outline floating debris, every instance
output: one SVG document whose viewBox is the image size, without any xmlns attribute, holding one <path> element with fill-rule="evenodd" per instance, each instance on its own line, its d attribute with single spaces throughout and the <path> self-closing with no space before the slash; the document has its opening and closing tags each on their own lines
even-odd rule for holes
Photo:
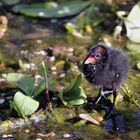
<svg viewBox="0 0 140 140">
<path fill-rule="evenodd" d="M 45 56 L 47 55 L 46 51 L 42 50 L 34 52 L 35 54 Z"/>
<path fill-rule="evenodd" d="M 64 73 L 63 73 L 58 76 L 62 78 L 66 76 L 66 74 Z"/>
<path fill-rule="evenodd" d="M 37 138 L 36 140 L 43 140 L 41 138 Z"/>
<path fill-rule="evenodd" d="M 67 133 L 62 135 L 64 136 L 62 137 L 67 138 L 74 138 L 75 136 L 75 134 L 73 133 Z"/>
<path fill-rule="evenodd" d="M 101 124 L 99 122 L 88 114 L 79 114 L 79 117 L 86 120 L 98 125 Z"/>
<path fill-rule="evenodd" d="M 51 62 L 55 61 L 55 56 L 53 56 L 49 58 Z"/>
<path fill-rule="evenodd" d="M 74 50 L 74 48 L 68 48 L 69 53 L 70 52 L 73 52 Z"/>
<path fill-rule="evenodd" d="M 46 138 L 44 137 L 48 138 L 46 137 L 51 137 L 55 136 L 55 133 L 53 132 L 49 132 L 51 133 L 37 133 L 37 137 L 38 136 Z"/>
<path fill-rule="evenodd" d="M 58 69 L 54 66 L 52 66 L 51 69 L 53 71 L 57 70 Z"/>
<path fill-rule="evenodd" d="M 3 136 L 2 134 L 1 140 L 14 140 L 14 138 L 12 134 L 7 134 L 9 135 L 4 134 Z"/>
<path fill-rule="evenodd" d="M 31 131 L 29 129 L 25 129 L 25 133 L 29 133 Z"/>
</svg>

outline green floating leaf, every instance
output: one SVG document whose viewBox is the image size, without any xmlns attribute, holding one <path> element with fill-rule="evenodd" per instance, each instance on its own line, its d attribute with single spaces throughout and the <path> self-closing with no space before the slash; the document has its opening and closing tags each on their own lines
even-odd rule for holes
<svg viewBox="0 0 140 140">
<path fill-rule="evenodd" d="M 31 96 L 32 96 L 34 88 L 34 81 L 30 78 L 29 77 L 24 75 L 24 76 L 19 79 L 17 83 L 17 87 L 23 91 L 24 91 L 26 95 Z"/>
<path fill-rule="evenodd" d="M 76 99 L 74 100 L 68 101 L 67 103 L 71 105 L 81 105 L 85 103 L 85 99 Z"/>
<path fill-rule="evenodd" d="M 45 80 L 41 79 L 42 80 L 38 80 L 38 84 L 37 87 L 34 87 L 34 83 L 33 79 L 32 79 L 29 77 L 25 75 L 18 73 L 10 73 L 6 74 L 1 75 L 11 84 L 16 87 L 17 87 L 23 91 L 24 91 L 25 94 L 34 98 L 35 97 L 41 93 L 45 88 Z M 54 86 L 50 84 L 49 85 L 49 91 L 56 92 L 56 90 Z"/>
<path fill-rule="evenodd" d="M 65 2 L 59 5 L 57 3 L 51 2 L 48 2 L 44 3 L 28 4 L 23 4 L 17 5 L 14 7 L 13 7 L 12 11 L 14 11 L 14 12 L 23 14 L 27 16 L 35 17 L 48 18 L 61 18 L 69 16 L 71 16 L 75 15 L 79 13 L 90 5 L 90 2 Z"/>
<path fill-rule="evenodd" d="M 138 2 L 132 9 L 127 17 L 128 18 L 122 17 L 121 17 L 124 22 L 125 26 L 126 26 L 127 34 L 128 38 L 132 41 L 136 43 L 140 43 L 140 2 Z"/>
<path fill-rule="evenodd" d="M 22 76 L 23 78 L 23 74 L 17 73 L 9 73 L 7 74 L 2 74 L 3 77 L 14 86 L 17 86 L 17 82 L 19 81 L 19 78 L 20 80 Z"/>
<path fill-rule="evenodd" d="M 29 77 L 25 75 L 18 73 L 11 73 L 7 74 L 3 74 L 3 77 L 9 82 L 15 86 L 16 86 L 20 89 L 25 92 L 26 95 L 31 96 L 32 96 L 32 95 L 34 88 L 34 84 L 33 80 Z"/>
<path fill-rule="evenodd" d="M 64 105 L 70 104 L 71 105 L 80 105 L 85 103 L 86 102 L 86 98 L 87 98 L 85 94 L 85 92 L 80 86 L 82 75 L 80 74 L 64 89 L 64 90 L 60 92 L 60 97 L 61 101 L 65 104 Z"/>
<path fill-rule="evenodd" d="M 17 92 L 14 96 L 13 102 L 10 102 L 10 105 L 17 111 L 19 116 L 24 116 L 22 117 L 26 116 L 31 115 L 36 111 L 39 106 L 39 102 L 37 101 L 36 101 L 30 97 L 25 95 L 20 92 Z"/>
</svg>

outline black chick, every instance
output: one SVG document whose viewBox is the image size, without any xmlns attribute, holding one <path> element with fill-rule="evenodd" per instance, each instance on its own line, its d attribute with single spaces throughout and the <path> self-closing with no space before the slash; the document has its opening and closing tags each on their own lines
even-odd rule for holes
<svg viewBox="0 0 140 140">
<path fill-rule="evenodd" d="M 107 47 L 104 43 L 99 43 L 91 48 L 88 55 L 87 56 L 83 63 L 83 72 L 86 78 L 93 87 L 100 89 L 99 95 L 97 97 L 95 103 L 96 105 L 101 99 L 102 98 L 106 98 L 106 95 L 113 93 L 113 108 L 114 106 L 118 90 L 120 89 L 127 75 L 128 67 L 128 62 L 126 57 L 122 51 L 123 50 L 112 48 Z"/>
</svg>

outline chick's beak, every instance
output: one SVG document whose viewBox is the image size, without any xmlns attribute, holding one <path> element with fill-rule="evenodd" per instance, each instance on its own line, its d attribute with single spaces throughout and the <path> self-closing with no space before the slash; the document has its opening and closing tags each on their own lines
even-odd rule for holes
<svg viewBox="0 0 140 140">
<path fill-rule="evenodd" d="M 95 63 L 96 60 L 94 56 L 90 56 L 85 60 L 84 64 L 91 64 Z"/>
</svg>

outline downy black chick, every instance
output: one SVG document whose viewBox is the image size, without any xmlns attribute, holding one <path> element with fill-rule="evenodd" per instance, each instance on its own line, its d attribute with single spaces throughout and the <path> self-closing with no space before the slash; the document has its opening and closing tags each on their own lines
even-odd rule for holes
<svg viewBox="0 0 140 140">
<path fill-rule="evenodd" d="M 106 100 L 106 95 L 114 93 L 113 94 L 113 108 L 114 106 L 118 90 L 120 89 L 127 75 L 128 68 L 128 64 L 127 57 L 126 57 L 121 49 L 117 49 L 108 47 L 103 43 L 98 43 L 98 44 L 92 47 L 91 48 L 86 58 L 83 63 L 83 72 L 86 78 L 93 87 L 100 89 L 99 95 L 98 95 L 96 99 L 95 104 L 98 104 L 102 98 L 105 98 Z"/>
</svg>

